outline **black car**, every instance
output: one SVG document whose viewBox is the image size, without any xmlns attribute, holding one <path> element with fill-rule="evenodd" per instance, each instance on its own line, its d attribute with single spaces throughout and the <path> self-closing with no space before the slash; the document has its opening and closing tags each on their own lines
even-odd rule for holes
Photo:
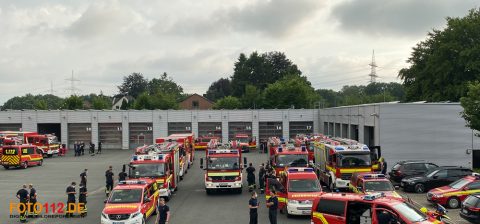
<svg viewBox="0 0 480 224">
<path fill-rule="evenodd" d="M 402 179 L 406 177 L 413 176 L 422 175 L 430 169 L 438 167 L 437 165 L 426 161 L 420 160 L 411 160 L 407 161 L 401 161 L 396 163 L 392 168 L 391 172 L 389 172 L 390 179 L 395 182 L 399 183 Z"/>
<path fill-rule="evenodd" d="M 460 212 L 460 216 L 465 219 L 471 222 L 472 223 L 480 223 L 480 194 L 474 194 L 466 198 L 462 204 L 462 208 Z"/>
<path fill-rule="evenodd" d="M 431 189 L 439 187 L 448 185 L 453 182 L 459 179 L 472 174 L 472 170 L 467 168 L 455 166 L 443 166 L 427 170 L 426 174 L 403 178 L 401 182 L 401 187 L 406 191 L 412 191 L 418 193 L 423 193 Z"/>
</svg>

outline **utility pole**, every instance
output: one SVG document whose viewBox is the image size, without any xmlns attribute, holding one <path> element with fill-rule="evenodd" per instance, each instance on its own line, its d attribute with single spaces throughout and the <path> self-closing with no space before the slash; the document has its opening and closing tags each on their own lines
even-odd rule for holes
<svg viewBox="0 0 480 224">
<path fill-rule="evenodd" d="M 376 82 L 376 78 L 378 77 L 376 73 L 376 68 L 378 67 L 375 61 L 375 58 L 374 51 L 373 49 L 372 58 L 372 62 L 368 65 L 371 67 L 371 71 L 369 75 L 368 75 L 370 78 L 370 83 L 374 83 Z"/>
<path fill-rule="evenodd" d="M 75 95 L 75 92 L 79 90 L 79 89 L 75 87 L 75 82 L 79 82 L 80 80 L 74 78 L 74 73 L 72 69 L 71 79 L 70 77 L 70 79 L 66 79 L 66 81 L 70 81 L 70 88 L 67 88 L 67 91 L 70 91 L 71 95 Z"/>
<path fill-rule="evenodd" d="M 55 91 L 56 92 L 53 87 L 53 81 L 51 81 L 51 86 L 50 91 L 49 91 L 51 95 L 54 95 Z"/>
</svg>

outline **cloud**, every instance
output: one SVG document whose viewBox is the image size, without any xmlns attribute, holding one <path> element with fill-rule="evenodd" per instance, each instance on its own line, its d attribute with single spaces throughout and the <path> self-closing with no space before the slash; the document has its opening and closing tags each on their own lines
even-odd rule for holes
<svg viewBox="0 0 480 224">
<path fill-rule="evenodd" d="M 445 23 L 445 18 L 449 16 L 452 17 L 463 16 L 472 8 L 478 6 L 478 2 L 474 0 L 465 0 L 461 1 L 451 0 L 413 0 L 391 1 L 365 0 L 348 0 L 335 5 L 331 13 L 332 17 L 339 22 L 340 27 L 345 31 L 355 31 L 369 34 L 382 35 L 398 35 L 415 36 L 424 35 L 433 28 L 440 28 Z"/>
</svg>

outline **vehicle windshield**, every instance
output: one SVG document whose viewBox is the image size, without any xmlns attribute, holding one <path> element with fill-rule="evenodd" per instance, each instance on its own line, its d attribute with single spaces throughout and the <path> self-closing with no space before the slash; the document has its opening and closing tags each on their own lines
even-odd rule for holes
<svg viewBox="0 0 480 224">
<path fill-rule="evenodd" d="M 211 157 L 209 158 L 208 159 L 208 163 L 207 165 L 208 169 L 213 170 L 230 170 L 239 169 L 239 159 L 236 157 L 221 157 L 223 158 L 215 157 Z"/>
<path fill-rule="evenodd" d="M 200 140 L 202 141 L 200 142 L 207 143 L 208 143 L 212 140 L 208 138 L 204 138 Z"/>
<path fill-rule="evenodd" d="M 308 164 L 308 155 L 300 155 L 291 154 L 287 155 L 279 155 L 277 159 L 278 159 L 277 167 L 284 167 L 288 166 L 293 167 L 306 167 Z"/>
<path fill-rule="evenodd" d="M 431 169 L 427 171 L 424 175 L 428 177 L 431 177 L 437 173 L 439 171 L 436 169 Z"/>
<path fill-rule="evenodd" d="M 157 177 L 161 177 L 165 176 L 165 167 L 163 163 L 156 163 L 154 164 L 137 164 L 131 165 L 129 171 L 129 175 L 131 178 L 150 177 L 156 178 Z"/>
<path fill-rule="evenodd" d="M 316 179 L 291 179 L 293 180 L 289 180 L 289 192 L 317 192 L 321 191 L 321 188 L 318 180 Z"/>
<path fill-rule="evenodd" d="M 249 138 L 247 137 L 238 137 L 235 139 L 241 143 L 248 143 L 249 142 Z"/>
<path fill-rule="evenodd" d="M 338 155 L 338 161 L 339 167 L 352 167 L 367 166 L 371 166 L 371 158 L 369 153 L 367 154 L 349 154 L 341 153 L 339 154 Z"/>
<path fill-rule="evenodd" d="M 111 192 L 111 196 L 109 199 L 108 203 L 136 203 L 141 202 L 142 190 L 140 189 L 124 189 L 120 190 L 114 190 Z"/>
<path fill-rule="evenodd" d="M 450 187 L 454 189 L 458 189 L 462 188 L 471 182 L 469 181 L 464 179 L 460 179 L 448 185 L 450 186 Z"/>
<path fill-rule="evenodd" d="M 369 192 L 386 191 L 394 191 L 394 188 L 390 181 L 368 181 L 364 183 L 365 187 L 365 192 Z"/>
<path fill-rule="evenodd" d="M 480 198 L 477 197 L 479 196 L 470 196 L 466 198 L 464 202 L 464 205 L 473 206 L 471 207 L 476 207 L 480 206 Z"/>
<path fill-rule="evenodd" d="M 408 220 L 412 222 L 419 222 L 423 221 L 427 219 L 427 216 L 422 212 L 418 209 L 411 205 L 406 203 L 401 203 L 391 206 L 400 214 Z"/>
<path fill-rule="evenodd" d="M 53 137 L 49 137 L 48 140 L 48 144 L 58 144 L 59 142 L 57 137 L 55 136 L 51 136 Z"/>
<path fill-rule="evenodd" d="M 399 170 L 401 166 L 401 164 L 397 164 L 399 163 L 395 164 L 392 168 L 392 170 Z"/>
</svg>

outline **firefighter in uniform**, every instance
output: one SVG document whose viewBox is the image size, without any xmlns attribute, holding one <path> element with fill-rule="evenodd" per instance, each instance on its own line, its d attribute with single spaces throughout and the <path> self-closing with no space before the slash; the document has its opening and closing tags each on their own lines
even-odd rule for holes
<svg viewBox="0 0 480 224">
<path fill-rule="evenodd" d="M 119 182 L 121 181 L 125 181 L 127 176 L 128 176 L 126 172 L 125 173 L 126 168 L 124 164 L 121 172 L 120 172 L 118 176 L 119 176 L 118 182 L 119 180 Z"/>
<path fill-rule="evenodd" d="M 113 175 L 114 177 L 114 174 L 112 170 L 112 166 L 109 166 L 109 168 L 106 172 L 105 174 L 106 180 L 106 190 L 105 188 L 106 197 L 108 197 L 113 188 L 114 180 Z"/>
<path fill-rule="evenodd" d="M 70 186 L 68 186 L 66 190 L 67 198 L 66 217 L 73 217 L 73 212 L 76 200 L 75 194 L 76 196 L 76 192 L 75 185 L 76 187 L 76 182 L 72 182 Z"/>
<path fill-rule="evenodd" d="M 33 188 L 33 184 L 29 184 L 30 193 L 29 194 L 29 200 L 30 204 L 29 209 L 29 215 L 31 216 L 35 216 L 37 215 L 36 211 L 36 207 L 35 205 L 37 202 L 37 193 L 35 188 Z"/>
<path fill-rule="evenodd" d="M 20 222 L 24 223 L 27 222 L 26 217 L 26 211 L 28 210 L 27 205 L 27 204 L 29 197 L 29 193 L 27 190 L 27 186 L 28 185 L 24 184 L 22 189 L 21 189 L 17 192 L 16 197 L 18 198 L 21 205 L 20 208 L 22 212 L 20 214 Z"/>
<path fill-rule="evenodd" d="M 270 197 L 267 202 L 267 206 L 269 209 L 269 218 L 270 224 L 277 224 L 277 215 L 278 203 L 278 199 L 276 195 L 276 191 L 272 189 L 270 192 Z"/>
<path fill-rule="evenodd" d="M 80 183 L 79 194 L 79 203 L 83 203 L 80 208 L 80 215 L 83 217 L 87 215 L 87 205 L 86 207 L 87 201 L 87 186 L 82 183 Z"/>
<path fill-rule="evenodd" d="M 259 183 L 260 193 L 262 194 L 264 193 L 265 181 L 266 171 L 264 167 L 264 166 L 263 162 L 260 166 L 259 171 Z"/>
<path fill-rule="evenodd" d="M 249 190 L 250 193 L 255 187 L 255 169 L 252 164 L 251 162 L 246 170 L 247 174 L 247 179 Z"/>
</svg>

